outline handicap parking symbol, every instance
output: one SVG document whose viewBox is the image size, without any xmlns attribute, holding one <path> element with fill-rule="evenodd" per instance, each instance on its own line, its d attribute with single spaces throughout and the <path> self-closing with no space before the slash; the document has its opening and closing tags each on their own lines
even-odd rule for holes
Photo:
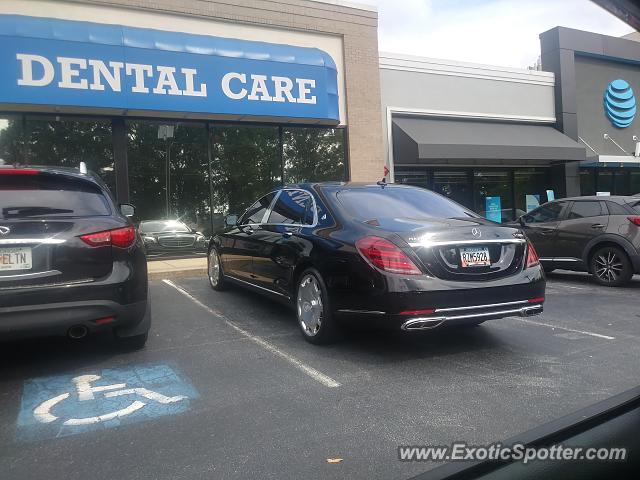
<svg viewBox="0 0 640 480">
<path fill-rule="evenodd" d="M 29 440 L 70 435 L 98 429 L 110 428 L 126 424 L 149 420 L 161 416 L 178 414 L 187 411 L 198 394 L 191 384 L 166 364 L 117 369 L 111 369 L 75 375 L 65 375 L 32 379 L 25 382 L 17 427 L 18 439 Z"/>
</svg>

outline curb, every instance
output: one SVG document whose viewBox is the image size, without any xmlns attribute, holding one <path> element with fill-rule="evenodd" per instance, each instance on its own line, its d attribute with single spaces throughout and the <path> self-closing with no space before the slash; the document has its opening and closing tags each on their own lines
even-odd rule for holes
<svg viewBox="0 0 640 480">
<path fill-rule="evenodd" d="M 197 267 L 193 268 L 174 270 L 160 271 L 148 272 L 148 280 L 177 279 L 181 278 L 198 277 L 206 278 L 207 271 L 207 267 Z"/>
</svg>

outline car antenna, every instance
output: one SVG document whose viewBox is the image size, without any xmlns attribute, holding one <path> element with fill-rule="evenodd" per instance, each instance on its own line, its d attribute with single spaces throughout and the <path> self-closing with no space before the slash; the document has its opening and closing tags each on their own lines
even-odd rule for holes
<svg viewBox="0 0 640 480">
<path fill-rule="evenodd" d="M 379 181 L 375 183 L 383 188 L 387 185 L 386 181 L 386 177 L 384 177 Z"/>
</svg>

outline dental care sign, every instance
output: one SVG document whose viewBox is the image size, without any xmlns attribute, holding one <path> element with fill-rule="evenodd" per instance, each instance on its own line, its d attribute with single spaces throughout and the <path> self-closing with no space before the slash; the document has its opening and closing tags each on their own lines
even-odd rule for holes
<svg viewBox="0 0 640 480">
<path fill-rule="evenodd" d="M 0 24 L 0 103 L 112 108 L 139 111 L 160 111 L 314 119 L 328 123 L 337 123 L 339 119 L 336 66 L 329 55 L 317 49 L 117 26 L 19 16 L 1 15 Z"/>
</svg>

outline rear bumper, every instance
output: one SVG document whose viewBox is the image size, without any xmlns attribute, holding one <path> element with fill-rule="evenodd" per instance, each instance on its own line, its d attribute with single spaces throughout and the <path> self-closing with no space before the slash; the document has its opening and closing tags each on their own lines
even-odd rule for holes
<svg viewBox="0 0 640 480">
<path fill-rule="evenodd" d="M 76 325 L 85 325 L 90 332 L 115 328 L 117 333 L 123 337 L 145 333 L 149 329 L 150 315 L 148 308 L 147 277 L 146 262 L 141 252 L 134 262 L 114 262 L 112 271 L 107 277 L 93 282 L 46 285 L 28 287 L 0 288 L 0 340 L 40 336 L 59 335 L 66 335 L 70 327 Z M 113 321 L 102 320 L 113 316 Z"/>
<path fill-rule="evenodd" d="M 115 328 L 122 331 L 127 336 L 145 333 L 149 329 L 150 319 L 147 314 L 147 300 L 126 305 L 111 301 L 89 300 L 91 301 L 80 301 L 0 308 L 0 341 L 39 336 L 64 336 L 72 326 L 83 325 L 92 333 L 102 330 Z"/>
<path fill-rule="evenodd" d="M 367 326 L 409 330 L 427 329 L 445 325 L 478 323 L 483 321 L 507 317 L 535 315 L 543 311 L 546 283 L 541 266 L 527 269 L 515 275 L 492 281 L 457 282 L 424 276 L 413 278 L 383 275 L 376 281 L 352 283 L 356 287 L 349 289 L 330 289 L 330 294 L 335 313 L 346 322 Z"/>
<path fill-rule="evenodd" d="M 446 309 L 440 310 L 436 309 L 432 315 L 417 317 L 402 321 L 401 329 L 406 331 L 425 330 L 436 328 L 443 325 L 459 325 L 482 322 L 487 320 L 503 318 L 513 316 L 527 317 L 539 314 L 543 312 L 543 302 L 534 302 L 525 301 L 511 302 L 503 304 L 483 305 L 466 307 L 462 309 Z"/>
</svg>

